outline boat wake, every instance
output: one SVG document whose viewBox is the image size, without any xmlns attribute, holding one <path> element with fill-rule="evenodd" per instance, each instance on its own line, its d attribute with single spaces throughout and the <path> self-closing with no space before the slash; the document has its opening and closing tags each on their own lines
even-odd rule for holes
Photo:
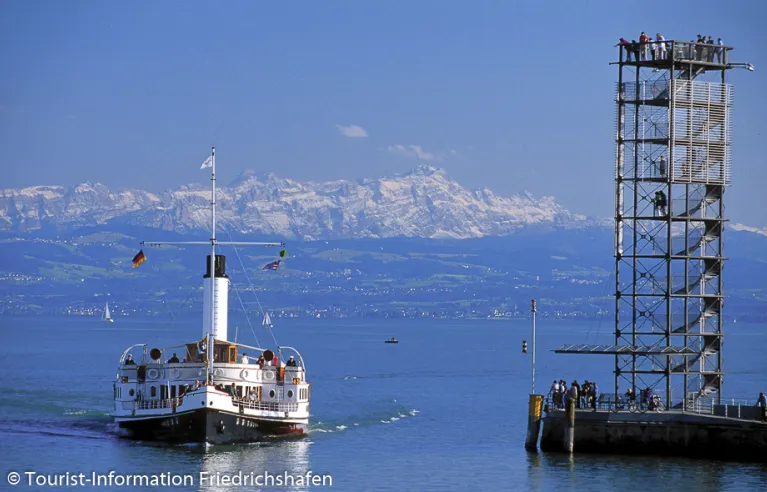
<svg viewBox="0 0 767 492">
<path fill-rule="evenodd" d="M 324 420 L 319 420 L 315 423 L 311 425 L 308 432 L 310 436 L 318 437 L 323 434 L 334 434 L 361 428 L 371 427 L 384 424 L 392 424 L 402 420 L 417 416 L 421 412 L 417 409 L 412 409 L 395 403 L 393 409 L 377 411 L 366 415 L 350 415 L 342 419 Z"/>
<path fill-rule="evenodd" d="M 94 439 L 98 440 L 113 439 L 118 436 L 117 427 L 107 415 L 98 418 L 50 420 L 33 419 L 27 420 L 0 420 L 0 433 L 9 434 L 41 435 L 79 439 Z"/>
</svg>

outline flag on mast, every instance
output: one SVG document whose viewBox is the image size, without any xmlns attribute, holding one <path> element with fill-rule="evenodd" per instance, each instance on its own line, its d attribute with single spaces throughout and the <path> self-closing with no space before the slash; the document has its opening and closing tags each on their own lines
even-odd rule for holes
<svg viewBox="0 0 767 492">
<path fill-rule="evenodd" d="M 131 268 L 136 268 L 144 262 L 146 261 L 146 258 L 144 254 L 142 249 L 135 255 L 132 261 L 133 261 L 133 267 Z"/>
<path fill-rule="evenodd" d="M 203 162 L 200 169 L 203 169 L 212 167 L 213 163 L 213 156 L 211 155 Z"/>
<path fill-rule="evenodd" d="M 262 269 L 263 270 L 277 270 L 281 261 L 282 260 L 276 260 L 265 265 Z"/>
</svg>

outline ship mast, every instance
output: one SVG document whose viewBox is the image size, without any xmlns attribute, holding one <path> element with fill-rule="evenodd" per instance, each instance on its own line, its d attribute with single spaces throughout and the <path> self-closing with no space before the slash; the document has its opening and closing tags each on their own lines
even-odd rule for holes
<svg viewBox="0 0 767 492">
<path fill-rule="evenodd" d="M 216 246 L 256 246 L 284 248 L 285 244 L 281 242 L 263 242 L 217 241 L 216 236 L 216 209 L 215 146 L 212 146 L 211 154 L 209 158 L 210 166 L 207 159 L 203 164 L 201 168 L 211 167 L 211 235 L 208 241 L 195 241 L 141 242 L 141 247 L 160 247 L 172 245 L 195 245 L 200 246 L 204 245 L 212 247 L 209 264 L 210 300 L 210 326 L 205 329 L 205 314 L 203 314 L 203 332 L 206 342 L 205 355 L 207 360 L 205 365 L 206 377 L 206 382 L 211 380 L 213 356 L 214 352 L 213 341 L 213 333 L 220 334 L 216 328 L 217 317 L 216 300 Z M 218 320 L 226 324 L 226 317 L 222 316 Z M 223 303 L 222 309 L 226 309 L 226 303 Z M 205 308 L 203 302 L 203 313 Z M 226 333 L 223 338 L 226 339 Z"/>
<path fill-rule="evenodd" d="M 215 171 L 216 167 L 215 160 L 215 147 L 213 144 L 211 152 L 212 163 L 211 168 L 212 197 L 211 206 L 211 235 L 210 278 L 211 286 L 210 313 L 211 319 L 210 328 L 207 334 L 207 347 L 206 382 L 210 382 L 210 374 L 212 367 L 213 342 L 211 333 L 215 325 L 216 272 L 215 268 L 216 254 L 216 184 Z"/>
</svg>

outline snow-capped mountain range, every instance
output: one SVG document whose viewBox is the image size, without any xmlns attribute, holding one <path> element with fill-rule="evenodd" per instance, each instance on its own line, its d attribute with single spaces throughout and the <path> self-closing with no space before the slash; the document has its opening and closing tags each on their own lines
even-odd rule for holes
<svg viewBox="0 0 767 492">
<path fill-rule="evenodd" d="M 599 220 L 572 213 L 557 203 L 553 197 L 534 198 L 530 194 L 499 196 L 488 189 L 468 190 L 452 179 L 443 170 L 421 165 L 407 174 L 377 179 L 365 179 L 357 181 L 301 182 L 271 174 L 258 176 L 251 172 L 244 172 L 228 186 L 218 188 L 217 222 L 230 231 L 307 240 L 352 237 L 356 238 L 407 237 L 440 238 L 469 238 L 508 235 L 528 225 L 545 225 L 569 228 L 593 225 L 612 225 L 611 220 Z M 101 184 L 84 183 L 73 187 L 43 186 L 1 190 L 0 195 L 0 231 L 23 232 L 49 227 L 67 230 L 94 225 L 134 225 L 183 232 L 208 229 L 210 190 L 202 185 L 189 185 L 161 193 L 133 190 L 113 191 Z"/>
</svg>

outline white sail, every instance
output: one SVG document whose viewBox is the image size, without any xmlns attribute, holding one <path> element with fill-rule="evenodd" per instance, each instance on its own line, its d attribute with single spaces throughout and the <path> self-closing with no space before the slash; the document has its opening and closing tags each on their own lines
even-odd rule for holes
<svg viewBox="0 0 767 492">
<path fill-rule="evenodd" d="M 264 317 L 262 322 L 262 326 L 264 326 L 266 328 L 272 328 L 272 322 L 268 312 L 265 312 Z"/>
<path fill-rule="evenodd" d="M 111 322 L 113 322 L 113 318 L 112 320 L 111 315 L 108 304 L 108 301 L 105 306 L 105 309 L 103 319 L 104 320 Z"/>
</svg>

